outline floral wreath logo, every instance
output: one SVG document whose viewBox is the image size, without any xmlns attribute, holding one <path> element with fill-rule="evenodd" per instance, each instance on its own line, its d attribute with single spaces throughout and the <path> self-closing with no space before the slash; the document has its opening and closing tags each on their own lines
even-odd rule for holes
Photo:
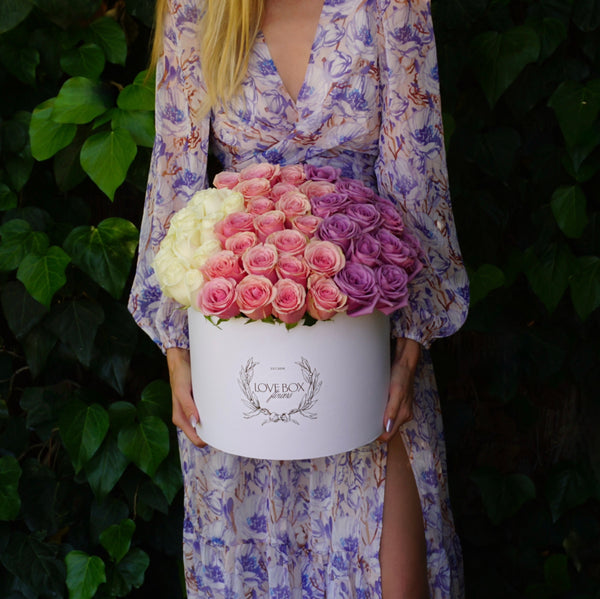
<svg viewBox="0 0 600 599">
<path fill-rule="evenodd" d="M 254 369 L 259 363 L 250 358 L 245 365 L 241 367 L 238 382 L 243 394 L 242 402 L 248 410 L 244 414 L 244 418 L 249 419 L 261 415 L 267 418 L 262 422 L 262 426 L 269 422 L 292 422 L 298 425 L 301 424 L 293 417 L 297 415 L 310 419 L 317 419 L 317 414 L 310 411 L 317 402 L 316 396 L 322 385 L 319 374 L 316 369 L 312 368 L 306 358 L 302 357 L 300 361 L 295 363 L 300 367 L 304 381 L 308 384 L 307 389 L 297 407 L 287 412 L 278 413 L 270 410 L 262 405 L 251 385 L 254 375 Z"/>
</svg>

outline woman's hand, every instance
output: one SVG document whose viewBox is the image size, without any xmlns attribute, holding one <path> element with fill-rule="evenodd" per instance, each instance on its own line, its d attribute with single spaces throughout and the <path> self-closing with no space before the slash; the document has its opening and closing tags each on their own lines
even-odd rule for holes
<svg viewBox="0 0 600 599">
<path fill-rule="evenodd" d="M 166 351 L 172 394 L 172 422 L 184 432 L 194 445 L 201 447 L 206 445 L 198 435 L 195 428 L 199 421 L 198 413 L 192 395 L 191 372 L 189 350 L 177 348 L 170 348 Z"/>
<path fill-rule="evenodd" d="M 391 370 L 389 397 L 384 414 L 383 426 L 385 431 L 378 439 L 388 443 L 397 432 L 400 426 L 412 418 L 413 414 L 414 380 L 416 368 L 421 355 L 421 345 L 413 339 L 397 338 Z"/>
</svg>

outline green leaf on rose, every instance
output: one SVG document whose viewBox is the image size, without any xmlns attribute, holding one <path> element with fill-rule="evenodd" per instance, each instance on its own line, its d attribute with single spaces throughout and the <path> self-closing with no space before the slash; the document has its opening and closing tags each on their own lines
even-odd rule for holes
<svg viewBox="0 0 600 599">
<path fill-rule="evenodd" d="M 91 556 L 84 552 L 75 550 L 68 553 L 65 558 L 67 570 L 66 584 L 69 590 L 69 597 L 72 599 L 91 599 L 95 595 L 98 588 L 101 584 L 106 582 L 105 564 L 101 558 L 97 556 Z"/>
<path fill-rule="evenodd" d="M 137 153 L 137 146 L 128 130 L 120 128 L 110 131 L 104 131 L 93 135 L 86 140 L 81 151 L 81 166 L 94 182 L 112 201 L 116 190 L 125 180 L 127 172 Z"/>
</svg>

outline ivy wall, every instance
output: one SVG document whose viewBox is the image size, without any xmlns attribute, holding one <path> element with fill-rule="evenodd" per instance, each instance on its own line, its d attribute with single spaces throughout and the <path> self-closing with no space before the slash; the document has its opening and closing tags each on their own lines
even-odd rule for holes
<svg viewBox="0 0 600 599">
<path fill-rule="evenodd" d="M 145 72 L 154 0 L 6 0 L 0 4 L 0 292 L 3 318 L 0 322 L 0 596 L 6 599 L 183 596 L 180 564 L 181 484 L 164 358 L 134 324 L 125 307 L 136 245 L 153 129 L 153 81 Z M 600 401 L 600 193 L 600 0 L 433 0 L 453 201 L 474 298 L 469 319 L 461 333 L 433 347 L 442 395 L 454 511 L 463 542 L 468 598 L 599 598 L 600 594 L 600 443 L 596 434 Z"/>
</svg>

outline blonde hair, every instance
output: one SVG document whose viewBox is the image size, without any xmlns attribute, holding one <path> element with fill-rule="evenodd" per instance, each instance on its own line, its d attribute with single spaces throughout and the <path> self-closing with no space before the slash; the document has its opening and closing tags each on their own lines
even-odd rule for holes
<svg viewBox="0 0 600 599">
<path fill-rule="evenodd" d="M 205 10 L 201 23 L 200 51 L 203 76 L 207 89 L 206 106 L 202 107 L 207 111 L 219 102 L 226 103 L 235 96 L 242 82 L 247 70 L 251 50 L 260 29 L 264 6 L 264 0 L 205 0 Z M 153 46 L 151 54 L 151 68 L 155 67 L 162 52 L 163 46 L 164 24 L 168 0 L 157 0 Z"/>
</svg>

